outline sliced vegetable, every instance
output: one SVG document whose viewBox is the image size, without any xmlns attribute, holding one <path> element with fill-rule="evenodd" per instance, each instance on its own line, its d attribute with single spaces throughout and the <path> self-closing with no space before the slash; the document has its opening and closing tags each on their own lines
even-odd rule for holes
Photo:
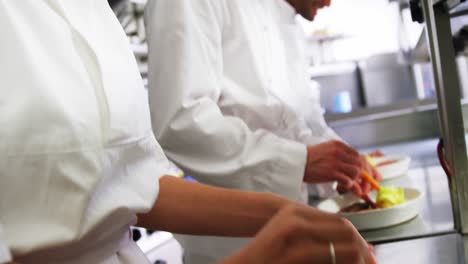
<svg viewBox="0 0 468 264">
<path fill-rule="evenodd" d="M 379 208 L 387 208 L 402 204 L 406 202 L 404 189 L 400 188 L 390 187 L 385 187 L 381 186 L 380 192 L 378 193 L 377 198 L 377 204 Z"/>
</svg>

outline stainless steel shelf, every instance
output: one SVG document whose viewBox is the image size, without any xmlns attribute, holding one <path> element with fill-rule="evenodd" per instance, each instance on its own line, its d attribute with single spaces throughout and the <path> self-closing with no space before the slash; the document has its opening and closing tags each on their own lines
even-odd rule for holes
<svg viewBox="0 0 468 264">
<path fill-rule="evenodd" d="M 383 145 L 439 137 L 440 133 L 438 125 L 437 106 L 434 101 L 418 102 L 410 102 L 379 108 L 368 109 L 348 114 L 326 116 L 329 125 L 349 144 L 354 147 L 361 148 L 377 145 Z"/>
<path fill-rule="evenodd" d="M 433 7 L 434 6 L 438 4 L 443 3 L 450 9 L 452 9 L 457 7 L 461 4 L 465 2 L 467 0 L 432 0 Z"/>
<path fill-rule="evenodd" d="M 418 140 L 436 138 L 441 136 L 439 124 L 438 108 L 435 100 L 426 100 L 424 101 L 412 101 L 395 104 L 384 107 L 359 110 L 355 112 L 347 114 L 342 114 L 326 115 L 327 122 L 346 142 L 354 147 L 361 148 L 378 145 L 385 145 Z M 463 100 L 462 105 L 464 123 L 468 125 L 468 102 Z"/>
<path fill-rule="evenodd" d="M 447 5 L 451 10 L 452 11 L 467 9 L 468 7 L 468 2 L 465 0 L 440 0 L 435 2 L 441 2 L 445 1 Z"/>
<path fill-rule="evenodd" d="M 450 10 L 451 17 L 455 17 L 464 16 L 468 14 L 468 2 L 462 2 Z"/>
</svg>

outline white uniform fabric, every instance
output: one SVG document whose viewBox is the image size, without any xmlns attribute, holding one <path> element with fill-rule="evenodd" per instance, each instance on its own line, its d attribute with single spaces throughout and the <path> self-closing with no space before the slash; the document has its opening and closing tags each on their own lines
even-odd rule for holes
<svg viewBox="0 0 468 264">
<path fill-rule="evenodd" d="M 299 199 L 306 161 L 306 145 L 339 138 L 325 123 L 319 101 L 319 91 L 317 86 L 312 84 L 306 70 L 305 40 L 295 20 L 295 10 L 283 0 L 152 0 L 146 10 L 146 25 L 150 54 L 149 90 L 154 132 L 169 158 L 186 172 L 204 183 L 231 188 L 262 192 L 272 192 L 294 200 Z M 185 249 L 188 263 L 210 263 L 238 249 L 246 241 L 237 239 L 185 237 L 181 241 Z M 331 183 L 321 187 L 322 195 L 335 191 Z M 165 111 L 156 111 L 159 106 Z"/>
<path fill-rule="evenodd" d="M 0 248 L 8 247 L 16 261 L 23 264 L 34 263 L 71 263 L 75 264 L 104 263 L 148 263 L 147 259 L 129 238 L 129 226 L 136 222 L 136 213 L 147 211 L 152 208 L 157 197 L 159 176 L 164 175 L 167 161 L 152 132 L 146 93 L 134 57 L 128 47 L 128 41 L 119 23 L 105 0 L 0 0 L 0 26 L 3 38 L 0 42 L 0 157 L 0 220 L 5 235 L 0 237 Z"/>
</svg>

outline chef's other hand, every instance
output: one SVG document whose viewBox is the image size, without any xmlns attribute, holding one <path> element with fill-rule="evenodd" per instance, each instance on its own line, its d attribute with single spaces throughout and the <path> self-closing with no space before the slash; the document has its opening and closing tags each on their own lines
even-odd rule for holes
<svg viewBox="0 0 468 264">
<path fill-rule="evenodd" d="M 362 174 L 360 174 L 360 176 L 355 180 L 355 184 L 353 185 L 351 189 L 350 189 L 345 186 L 341 184 L 338 185 L 338 192 L 343 193 L 350 191 L 352 191 L 355 195 L 360 196 L 364 194 L 366 194 L 372 190 L 372 188 L 370 184 L 362 178 Z M 382 181 L 382 177 L 381 174 L 377 171 L 375 167 L 371 165 L 365 157 L 366 156 L 361 156 L 361 163 L 362 168 L 368 172 L 372 177 L 378 181 Z"/>
<path fill-rule="evenodd" d="M 331 141 L 317 145 L 307 147 L 307 163 L 304 178 L 305 182 L 313 184 L 331 182 L 337 181 L 341 186 L 347 190 L 356 189 L 354 182 L 359 179 L 363 166 L 362 158 L 358 152 L 342 142 L 338 141 Z"/>
<path fill-rule="evenodd" d="M 382 180 L 382 177 L 375 167 L 371 165 L 365 157 L 366 156 L 362 156 L 362 161 L 363 167 L 369 174 L 371 176 L 378 182 Z M 364 180 L 362 177 L 358 179 L 358 181 L 359 185 L 363 194 L 367 194 L 372 188 L 369 182 Z"/>
<path fill-rule="evenodd" d="M 319 264 L 326 264 L 333 263 L 333 254 L 330 244 L 333 247 L 335 256 L 335 264 L 372 264 L 376 263 L 368 245 L 353 226 L 351 223 L 335 215 L 327 214 L 303 205 L 290 205 L 281 210 L 257 235 L 246 247 L 236 254 L 224 260 L 219 264 L 255 264 L 262 263 L 285 264 L 308 264 L 312 263 Z"/>
</svg>

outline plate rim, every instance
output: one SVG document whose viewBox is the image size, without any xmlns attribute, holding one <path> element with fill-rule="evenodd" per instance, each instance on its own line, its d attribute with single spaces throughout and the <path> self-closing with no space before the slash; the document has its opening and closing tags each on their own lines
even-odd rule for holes
<svg viewBox="0 0 468 264">
<path fill-rule="evenodd" d="M 406 187 L 396 187 L 398 188 L 402 188 L 406 190 L 410 190 L 415 191 L 419 194 L 416 198 L 409 201 L 405 203 L 394 206 L 387 208 L 381 208 L 370 210 L 357 212 L 349 213 L 344 213 L 336 212 L 333 214 L 336 214 L 342 216 L 351 215 L 351 216 L 367 214 L 369 213 L 386 212 L 390 210 L 394 210 L 400 208 L 409 206 L 408 205 L 408 203 L 412 204 L 417 202 L 424 198 L 424 194 L 419 189 Z M 316 208 L 326 212 L 330 213 L 334 213 L 333 212 L 322 210 L 320 207 L 320 205 L 327 201 L 332 200 L 333 200 L 339 197 L 343 197 L 343 195 L 339 195 L 341 196 L 332 197 L 324 200 L 320 202 L 319 203 Z M 358 198 L 356 197 L 356 199 L 360 199 Z"/>
</svg>

